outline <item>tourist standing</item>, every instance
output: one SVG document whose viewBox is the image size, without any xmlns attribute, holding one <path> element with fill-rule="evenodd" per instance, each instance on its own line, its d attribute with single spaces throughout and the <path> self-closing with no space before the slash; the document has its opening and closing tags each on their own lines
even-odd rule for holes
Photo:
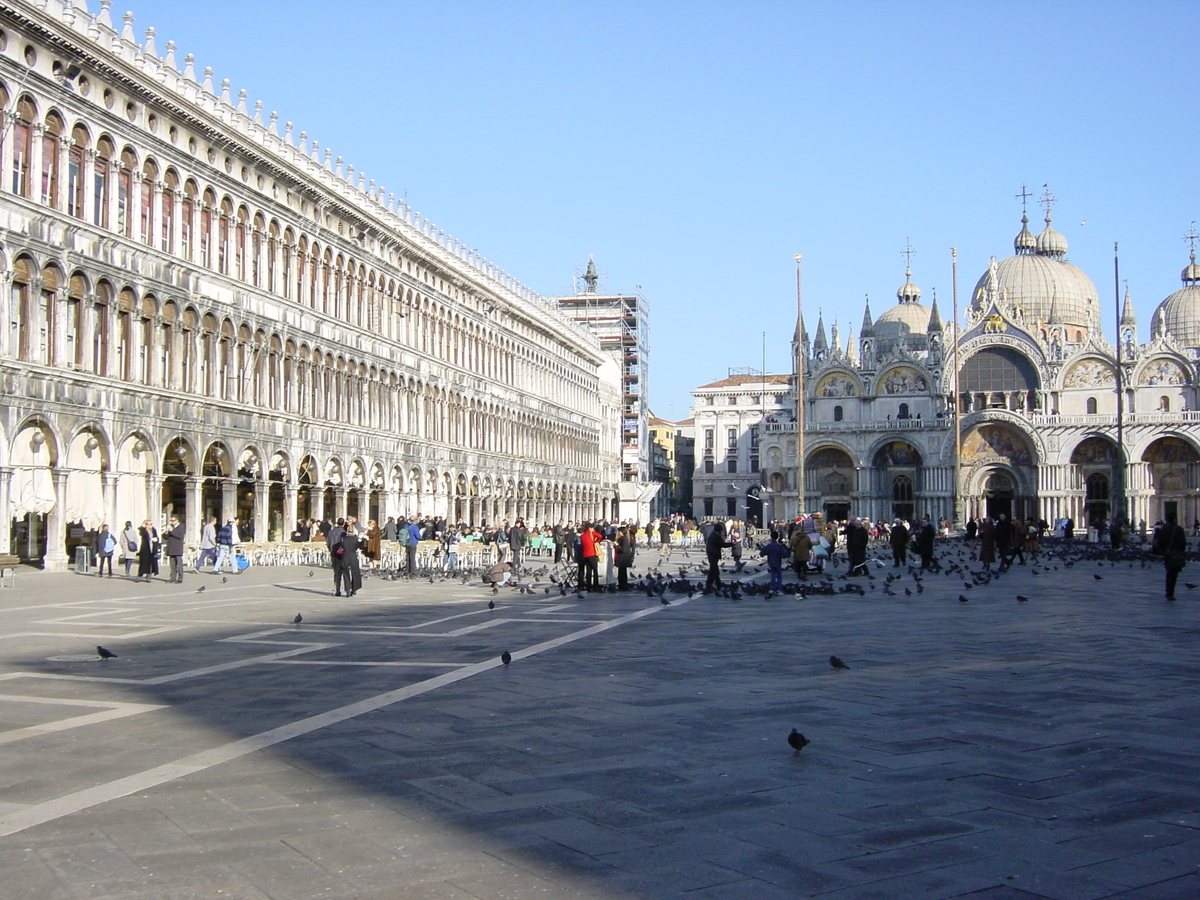
<svg viewBox="0 0 1200 900">
<path fill-rule="evenodd" d="M 182 584 L 183 578 L 182 558 L 184 553 L 184 544 L 186 529 L 177 516 L 171 515 L 165 535 L 165 547 L 170 566 L 168 582 Z"/>
<path fill-rule="evenodd" d="M 138 568 L 137 581 L 150 581 L 151 577 L 159 574 L 158 557 L 160 548 L 158 532 L 154 527 L 150 519 L 146 519 L 139 529 Z"/>
<path fill-rule="evenodd" d="M 1179 574 L 1186 564 L 1187 538 L 1185 529 L 1177 524 L 1177 513 L 1169 512 L 1166 516 L 1166 524 L 1156 531 L 1153 547 L 1154 554 L 1163 556 L 1166 575 L 1166 600 L 1175 601 L 1175 588 Z"/>
<path fill-rule="evenodd" d="M 909 538 L 909 532 L 902 519 L 896 518 L 891 528 L 889 540 L 893 558 L 893 567 L 895 568 L 907 565 L 907 554 Z"/>
<path fill-rule="evenodd" d="M 102 525 L 94 540 L 94 548 L 98 563 L 97 577 L 103 577 L 105 565 L 107 561 L 108 577 L 112 577 L 112 559 L 117 546 L 117 540 L 106 523 Z"/>
<path fill-rule="evenodd" d="M 133 526 L 131 521 L 127 521 L 120 535 L 119 542 L 122 562 L 124 567 L 126 577 L 130 577 L 133 564 L 138 560 L 140 541 L 138 529 Z"/>
<path fill-rule="evenodd" d="M 622 591 L 628 591 L 630 587 L 628 580 L 628 569 L 633 565 L 635 557 L 636 533 L 633 525 L 619 527 L 618 531 L 615 552 L 615 564 L 617 571 L 617 590 Z"/>
</svg>

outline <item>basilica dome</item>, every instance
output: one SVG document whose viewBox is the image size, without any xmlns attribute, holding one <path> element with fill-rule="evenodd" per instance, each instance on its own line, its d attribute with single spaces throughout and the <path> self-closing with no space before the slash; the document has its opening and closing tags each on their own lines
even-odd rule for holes
<svg viewBox="0 0 1200 900">
<path fill-rule="evenodd" d="M 1038 321 L 1081 327 L 1089 331 L 1096 326 L 1099 311 L 1097 290 L 1089 277 L 1077 267 L 1066 261 L 1067 240 L 1050 226 L 1051 217 L 1046 215 L 1046 228 L 1035 237 L 1029 231 L 1027 217 L 1022 216 L 1022 229 L 1014 241 L 1015 255 L 995 263 L 978 281 L 973 291 L 971 305 L 979 313 L 985 313 L 992 297 L 1003 305 L 1006 300 L 1020 310 L 1028 325 Z"/>
<path fill-rule="evenodd" d="M 910 349 L 918 350 L 926 348 L 928 327 L 932 310 L 920 303 L 921 291 L 911 280 L 911 270 L 906 270 L 906 283 L 897 290 L 898 303 L 881 314 L 873 323 L 878 349 L 885 351 L 901 343 Z"/>
<path fill-rule="evenodd" d="M 1200 347 L 1200 269 L 1193 250 L 1189 264 L 1181 273 L 1182 287 L 1164 300 L 1155 311 L 1151 327 L 1152 337 L 1159 337 L 1165 332 L 1187 347 Z"/>
</svg>

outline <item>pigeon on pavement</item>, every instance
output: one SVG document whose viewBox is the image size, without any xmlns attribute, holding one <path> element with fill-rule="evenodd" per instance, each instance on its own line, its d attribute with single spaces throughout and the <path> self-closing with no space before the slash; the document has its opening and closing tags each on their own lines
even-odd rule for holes
<svg viewBox="0 0 1200 900">
<path fill-rule="evenodd" d="M 511 663 L 512 659 L 511 653 L 506 650 L 501 653 L 501 661 L 504 666 L 507 666 Z"/>
<path fill-rule="evenodd" d="M 293 624 L 301 624 L 303 620 L 302 614 L 298 612 L 293 620 Z"/>
<path fill-rule="evenodd" d="M 832 668 L 836 670 L 848 670 L 850 667 L 843 662 L 840 658 L 835 655 L 831 655 L 829 658 L 829 662 Z"/>
<path fill-rule="evenodd" d="M 113 658 L 117 658 L 118 655 L 97 644 L 96 648 L 98 656 L 102 660 L 107 660 Z"/>
<path fill-rule="evenodd" d="M 797 754 L 811 741 L 793 728 L 787 738 L 788 744 L 794 749 Z"/>
</svg>

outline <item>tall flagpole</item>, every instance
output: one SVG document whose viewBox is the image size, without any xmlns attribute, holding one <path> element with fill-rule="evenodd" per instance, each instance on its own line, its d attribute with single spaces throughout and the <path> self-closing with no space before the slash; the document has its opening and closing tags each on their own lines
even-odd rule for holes
<svg viewBox="0 0 1200 900">
<path fill-rule="evenodd" d="M 804 413 L 805 399 L 804 364 L 804 348 L 803 344 L 804 330 L 802 315 L 802 289 L 801 270 L 802 254 L 795 254 L 796 274 L 797 334 L 796 350 L 797 434 L 797 517 L 805 513 L 805 451 L 804 447 L 805 427 Z"/>
<path fill-rule="evenodd" d="M 953 394 L 951 411 L 955 445 L 953 478 L 954 516 L 955 529 L 963 527 L 964 515 L 961 476 L 961 447 L 962 439 L 960 423 L 959 344 L 959 318 L 957 272 L 957 248 L 951 247 L 952 259 L 953 335 Z"/>
<path fill-rule="evenodd" d="M 1119 273 L 1118 243 L 1114 241 L 1114 289 L 1116 320 L 1116 413 L 1117 463 L 1114 481 L 1114 507 L 1113 516 L 1114 520 L 1127 515 L 1126 468 L 1126 455 L 1123 437 L 1124 423 L 1124 394 L 1121 328 L 1121 305 Z"/>
</svg>

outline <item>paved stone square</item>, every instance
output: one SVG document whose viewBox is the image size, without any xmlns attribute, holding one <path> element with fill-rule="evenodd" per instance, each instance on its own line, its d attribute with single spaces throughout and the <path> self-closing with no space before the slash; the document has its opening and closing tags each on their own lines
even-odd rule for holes
<svg viewBox="0 0 1200 900">
<path fill-rule="evenodd" d="M 188 576 L 183 586 L 24 570 L 0 594 L 0 872 L 0 897 L 58 900 L 153 898 L 413 898 L 754 898 L 919 898 L 1192 900 L 1200 896 L 1200 785 L 1197 747 L 1200 586 L 1164 602 L 1161 565 L 1051 562 L 966 590 L 961 573 L 901 579 L 887 598 L 881 568 L 864 596 L 675 598 L 669 607 L 643 594 L 562 596 L 542 577 L 534 594 L 503 590 L 489 611 L 487 589 L 458 581 L 369 581 L 357 598 L 333 598 L 326 570 L 253 568 L 236 577 Z M 785 741 L 794 726 L 812 741 L 799 755 Z M 671 568 L 700 562 L 676 552 Z M 100 662 L 97 643 L 119 655 Z M 830 653 L 851 667 L 834 672 Z"/>
</svg>

